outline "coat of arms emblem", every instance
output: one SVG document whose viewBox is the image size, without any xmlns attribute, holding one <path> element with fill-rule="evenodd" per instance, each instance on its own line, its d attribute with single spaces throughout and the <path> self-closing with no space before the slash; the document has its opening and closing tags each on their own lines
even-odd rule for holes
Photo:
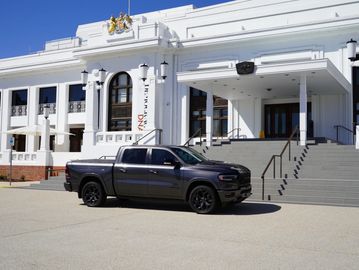
<svg viewBox="0 0 359 270">
<path fill-rule="evenodd" d="M 121 12 L 118 18 L 111 16 L 108 23 L 108 33 L 112 35 L 112 34 L 116 33 L 120 33 L 128 31 L 132 29 L 132 25 L 133 21 L 132 18 L 128 15 Z"/>
</svg>

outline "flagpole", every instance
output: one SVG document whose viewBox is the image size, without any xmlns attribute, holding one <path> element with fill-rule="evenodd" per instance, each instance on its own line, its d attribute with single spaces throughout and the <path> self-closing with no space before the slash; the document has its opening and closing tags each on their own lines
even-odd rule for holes
<svg viewBox="0 0 359 270">
<path fill-rule="evenodd" d="M 128 0 L 128 14 L 130 17 L 131 13 L 131 0 Z"/>
</svg>

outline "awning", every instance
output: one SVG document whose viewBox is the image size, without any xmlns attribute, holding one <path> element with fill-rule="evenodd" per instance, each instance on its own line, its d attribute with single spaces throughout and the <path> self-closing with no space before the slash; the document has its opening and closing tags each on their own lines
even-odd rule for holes
<svg viewBox="0 0 359 270">
<path fill-rule="evenodd" d="M 7 134 L 27 135 L 40 136 L 41 136 L 43 127 L 41 126 L 43 125 L 34 125 L 32 126 L 27 126 L 10 130 L 2 133 Z M 52 128 L 50 128 L 50 135 L 74 135 L 74 134 L 57 130 Z"/>
<path fill-rule="evenodd" d="M 233 100 L 253 97 L 257 97 L 266 99 L 279 98 L 289 98 L 298 97 L 299 91 L 299 81 L 302 74 L 307 75 L 307 87 L 309 95 L 319 95 L 342 94 L 350 93 L 352 86 L 340 71 L 333 65 L 329 59 L 321 59 L 319 60 L 312 60 L 297 62 L 287 62 L 272 64 L 264 64 L 256 66 L 254 73 L 247 75 L 238 75 L 235 67 L 227 68 L 208 69 L 178 72 L 177 75 L 178 82 L 205 91 L 212 90 L 214 95 Z"/>
</svg>

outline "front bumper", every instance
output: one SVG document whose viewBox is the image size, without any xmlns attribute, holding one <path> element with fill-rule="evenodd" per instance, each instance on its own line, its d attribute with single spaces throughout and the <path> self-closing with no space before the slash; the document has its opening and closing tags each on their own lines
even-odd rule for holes
<svg viewBox="0 0 359 270">
<path fill-rule="evenodd" d="M 72 192 L 73 191 L 71 183 L 67 182 L 64 182 L 64 187 L 66 191 Z"/>
<path fill-rule="evenodd" d="M 252 195 L 252 188 L 251 184 L 248 184 L 248 185 L 241 187 L 237 190 L 218 190 L 218 194 L 220 199 L 222 203 L 235 202 L 240 202 L 244 200 Z"/>
</svg>

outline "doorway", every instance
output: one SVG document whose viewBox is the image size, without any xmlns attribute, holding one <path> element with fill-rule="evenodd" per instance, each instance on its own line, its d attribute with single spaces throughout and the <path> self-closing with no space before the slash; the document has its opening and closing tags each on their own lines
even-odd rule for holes
<svg viewBox="0 0 359 270">
<path fill-rule="evenodd" d="M 265 105 L 265 138 L 288 138 L 291 134 L 297 125 L 299 128 L 299 103 L 290 103 L 288 104 L 277 104 Z M 313 124 L 311 111 L 311 105 L 310 101 L 307 105 L 307 136 L 311 139 L 313 136 Z"/>
<path fill-rule="evenodd" d="M 84 128 L 70 128 L 70 133 L 75 134 L 72 136 L 70 136 L 70 152 L 81 152 L 81 149 L 83 141 L 83 134 Z"/>
</svg>

